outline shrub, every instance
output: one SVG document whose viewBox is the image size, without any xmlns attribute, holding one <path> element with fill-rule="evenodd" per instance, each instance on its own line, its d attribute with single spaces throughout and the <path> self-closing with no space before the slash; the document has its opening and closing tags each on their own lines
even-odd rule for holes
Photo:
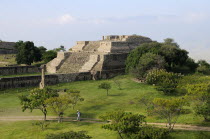
<svg viewBox="0 0 210 139">
<path fill-rule="evenodd" d="M 61 133 L 55 134 L 48 134 L 46 137 L 46 139 L 88 139 L 93 138 L 85 133 L 88 133 L 85 131 L 73 132 L 75 131 L 70 131 L 68 132 Z"/>
<path fill-rule="evenodd" d="M 178 87 L 178 82 L 181 77 L 181 75 L 176 73 L 168 72 L 162 69 L 160 70 L 154 69 L 156 70 L 152 70 L 147 74 L 146 78 L 146 82 L 149 84 L 154 84 L 158 87 L 155 88 L 160 91 L 162 91 L 167 95 L 174 93 L 174 90 L 175 92 L 177 85 Z"/>
<path fill-rule="evenodd" d="M 165 138 L 169 136 L 169 130 L 161 128 L 154 127 L 150 126 L 143 126 L 140 131 L 136 134 L 132 134 L 131 137 L 133 139 L 161 139 Z"/>
</svg>

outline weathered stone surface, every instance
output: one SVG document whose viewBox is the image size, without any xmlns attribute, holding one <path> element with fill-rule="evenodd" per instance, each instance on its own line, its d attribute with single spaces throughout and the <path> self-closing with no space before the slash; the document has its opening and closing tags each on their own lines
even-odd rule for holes
<svg viewBox="0 0 210 139">
<path fill-rule="evenodd" d="M 15 44 L 14 42 L 0 42 L 0 54 L 16 54 L 17 52 L 18 51 L 14 48 Z"/>
<path fill-rule="evenodd" d="M 8 75 L 23 74 L 32 73 L 36 73 L 40 72 L 40 69 L 38 67 L 34 66 L 16 66 L 14 67 L 0 67 L 0 75 Z"/>
<path fill-rule="evenodd" d="M 61 54 L 62 52 L 58 53 L 57 58 L 56 58 L 47 64 L 47 71 L 50 73 L 68 73 L 85 72 L 89 72 L 89 71 L 94 74 L 94 73 L 98 71 L 109 70 L 116 70 L 120 69 L 125 68 L 125 61 L 129 52 L 144 43 L 152 42 L 153 41 L 149 38 L 141 36 L 136 36 L 138 35 L 132 36 L 124 35 L 120 36 L 114 35 L 110 35 L 112 36 L 103 36 L 103 40 L 97 41 L 78 41 L 76 45 L 72 47 L 71 51 Z M 68 55 L 68 57 L 62 57 L 59 55 Z"/>
<path fill-rule="evenodd" d="M 89 80 L 96 79 L 104 79 L 111 78 L 117 75 L 122 74 L 125 72 L 122 70 L 114 70 L 112 71 L 108 71 L 96 72 L 94 75 L 90 72 L 71 73 L 69 74 L 59 74 L 45 75 L 45 86 L 49 85 L 53 85 L 55 84 L 68 82 L 79 81 Z M 4 78 L 0 78 L 0 90 L 13 88 L 28 87 L 33 86 L 38 87 L 41 79 L 41 76 L 24 76 L 22 77 L 16 77 Z"/>
</svg>

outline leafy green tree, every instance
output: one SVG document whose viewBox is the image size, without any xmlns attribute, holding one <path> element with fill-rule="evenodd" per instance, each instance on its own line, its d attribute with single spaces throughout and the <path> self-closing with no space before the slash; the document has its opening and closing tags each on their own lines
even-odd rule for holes
<svg viewBox="0 0 210 139">
<path fill-rule="evenodd" d="M 152 70 L 148 73 L 146 77 L 146 81 L 147 83 L 153 85 L 151 84 L 156 85 L 156 89 L 159 91 L 163 91 L 165 95 L 170 95 L 174 93 L 175 93 L 175 92 L 180 80 L 183 77 L 179 74 L 171 72 L 167 72 L 166 70 L 161 69 L 159 70 L 155 69 L 153 70 Z"/>
<path fill-rule="evenodd" d="M 170 38 L 166 38 L 165 40 L 164 38 L 164 43 L 162 44 L 174 46 L 178 48 L 179 48 L 179 45 L 173 40 L 175 39 Z"/>
<path fill-rule="evenodd" d="M 121 139 L 123 139 L 123 134 L 129 136 L 130 134 L 137 133 L 140 129 L 142 125 L 145 120 L 146 117 L 142 115 L 137 114 L 127 113 L 121 110 L 117 110 L 119 111 L 108 112 L 100 117 L 101 119 L 106 121 L 110 121 L 109 123 L 102 126 L 102 128 L 110 130 L 117 131 L 117 132 Z"/>
<path fill-rule="evenodd" d="M 171 71 L 174 67 L 179 66 L 181 66 L 185 64 L 187 59 L 188 59 L 188 52 L 186 50 L 175 47 L 177 46 L 169 45 L 162 45 L 161 49 L 160 47 L 160 53 L 158 54 L 164 57 L 167 64 L 168 65 L 167 70 Z"/>
<path fill-rule="evenodd" d="M 207 75 L 210 74 L 210 64 L 208 63 L 204 60 L 199 60 L 198 62 L 198 66 L 197 71 L 198 73 L 207 74 Z"/>
<path fill-rule="evenodd" d="M 16 58 L 17 64 L 24 64 L 31 65 L 31 63 L 33 63 L 35 61 L 39 61 L 41 60 L 40 53 L 39 49 L 38 48 L 34 46 L 34 43 L 29 41 L 23 42 L 24 41 L 20 41 L 16 43 L 15 47 L 17 48 L 18 52 Z"/>
<path fill-rule="evenodd" d="M 91 136 L 87 135 L 87 132 L 85 131 L 80 131 L 76 132 L 74 131 L 70 131 L 68 132 L 53 134 L 48 134 L 46 135 L 46 139 L 88 139 L 93 138 Z"/>
<path fill-rule="evenodd" d="M 66 51 L 65 47 L 62 45 L 58 48 L 52 49 L 57 52 L 62 51 L 64 51 L 62 52 Z"/>
<path fill-rule="evenodd" d="M 174 126 L 176 123 L 179 117 L 180 116 L 184 106 L 187 106 L 188 104 L 187 100 L 184 98 L 173 98 L 169 99 L 159 98 L 155 98 L 151 103 L 147 104 L 147 112 L 152 115 L 155 115 L 161 118 L 166 120 L 168 124 L 168 127 L 169 131 L 173 130 Z"/>
<path fill-rule="evenodd" d="M 84 97 L 83 99 L 80 95 L 80 91 L 78 90 L 70 90 L 68 94 L 69 96 L 70 101 L 71 99 L 72 108 L 74 109 L 78 102 L 80 102 L 84 101 Z"/>
<path fill-rule="evenodd" d="M 146 125 L 148 126 L 143 126 L 140 131 L 135 134 L 133 134 L 129 137 L 132 139 L 163 139 L 170 138 L 169 133 L 170 132 L 166 129 L 160 128 L 150 126 Z"/>
<path fill-rule="evenodd" d="M 188 91 L 187 95 L 193 100 L 195 108 L 194 109 L 196 114 L 201 116 L 203 117 L 205 121 L 210 121 L 210 84 L 208 83 L 197 83 L 199 84 L 187 85 L 187 91 Z"/>
<path fill-rule="evenodd" d="M 57 97 L 58 95 L 57 91 L 49 88 L 41 89 L 36 89 L 38 88 L 31 90 L 29 95 L 23 95 L 19 96 L 20 102 L 22 107 L 22 111 L 24 111 L 28 109 L 32 111 L 31 112 L 35 109 L 37 109 L 41 110 L 41 111 L 44 115 L 44 121 L 46 121 L 47 109 L 47 105 L 45 104 L 45 100 L 47 100 L 49 98 L 53 97 Z"/>
<path fill-rule="evenodd" d="M 45 100 L 45 103 L 52 111 L 53 112 L 58 115 L 58 121 L 59 123 L 62 122 L 62 118 L 64 113 L 67 109 L 71 107 L 72 103 L 72 102 L 68 97 L 67 95 L 62 95 L 62 96 L 47 98 L 49 99 Z"/>
<path fill-rule="evenodd" d="M 163 69 L 165 65 L 165 62 L 164 57 L 161 56 L 156 54 L 150 53 L 146 53 L 144 54 L 140 57 L 139 62 L 137 66 L 134 70 L 134 73 L 136 77 L 140 79 L 144 79 L 148 71 L 152 70 L 153 69 Z"/>
<path fill-rule="evenodd" d="M 172 71 L 176 66 L 184 66 L 188 58 L 188 53 L 186 50 L 182 49 L 180 49 L 176 43 L 171 40 L 170 41 L 166 40 L 166 42 L 162 43 L 154 42 L 142 44 L 140 46 L 135 49 L 131 51 L 127 58 L 126 63 L 126 72 L 128 72 L 132 73 L 136 67 L 140 64 L 140 59 L 144 53 L 152 53 L 164 57 L 166 63 L 165 67 L 168 71 Z M 178 70 L 177 72 L 179 72 Z"/>
<path fill-rule="evenodd" d="M 41 56 L 41 60 L 43 60 L 43 57 L 47 50 L 48 49 L 43 46 L 39 46 L 38 48 L 40 52 Z"/>
<path fill-rule="evenodd" d="M 107 82 L 103 82 L 105 83 L 101 83 L 98 87 L 100 89 L 105 89 L 107 93 L 107 97 L 108 95 L 108 93 L 111 88 L 111 84 Z"/>
<path fill-rule="evenodd" d="M 53 50 L 49 50 L 45 52 L 43 56 L 43 59 L 45 63 L 47 63 L 53 59 L 56 58 L 57 54 L 57 52 Z"/>
<path fill-rule="evenodd" d="M 157 42 L 150 42 L 152 43 L 147 43 L 143 44 L 135 49 L 131 51 L 127 58 L 126 63 L 126 72 L 130 72 L 134 69 L 136 68 L 139 63 L 139 60 L 142 55 L 149 52 L 155 54 L 159 54 L 159 50 L 160 50 L 162 44 Z"/>
</svg>

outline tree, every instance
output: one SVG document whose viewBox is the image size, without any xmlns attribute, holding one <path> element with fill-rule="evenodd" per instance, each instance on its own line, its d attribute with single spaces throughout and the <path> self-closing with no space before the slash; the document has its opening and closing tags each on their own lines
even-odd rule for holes
<svg viewBox="0 0 210 139">
<path fill-rule="evenodd" d="M 71 99 L 72 108 L 74 109 L 77 103 L 83 101 L 84 101 L 84 97 L 83 99 L 80 95 L 80 91 L 78 90 L 70 90 L 68 94 L 69 96 L 70 101 Z"/>
<path fill-rule="evenodd" d="M 41 110 L 44 115 L 44 121 L 46 121 L 47 109 L 47 105 L 45 104 L 45 100 L 47 100 L 49 98 L 53 97 L 57 97 L 58 95 L 57 91 L 49 88 L 44 88 L 46 89 L 35 89 L 31 90 L 29 95 L 27 96 L 28 95 L 23 95 L 19 96 L 19 98 L 21 102 L 22 107 L 22 111 L 25 111 L 27 109 L 31 110 L 31 113 L 34 109 L 38 109 Z"/>
<path fill-rule="evenodd" d="M 38 48 L 40 52 L 41 56 L 41 60 L 43 60 L 43 57 L 47 50 L 44 46 L 39 46 Z"/>
<path fill-rule="evenodd" d="M 155 42 L 150 42 L 152 43 L 147 43 L 143 44 L 140 46 L 131 51 L 128 56 L 126 60 L 126 72 L 132 72 L 132 70 L 136 68 L 139 63 L 139 60 L 142 55 L 149 52 L 154 54 L 158 54 L 159 52 L 160 47 L 161 49 L 161 43 Z"/>
<path fill-rule="evenodd" d="M 156 69 L 149 71 L 146 77 L 146 81 L 147 83 L 152 85 L 152 84 L 156 85 L 156 89 L 159 91 L 163 91 L 165 95 L 170 95 L 174 93 L 178 85 L 179 81 L 182 77 L 180 74 L 175 73 L 171 72 L 167 72 L 166 70 L 161 69 L 159 70 Z"/>
<path fill-rule="evenodd" d="M 65 111 L 70 107 L 71 107 L 72 103 L 70 99 L 69 100 L 68 96 L 64 95 L 63 96 L 53 97 L 46 100 L 45 99 L 45 103 L 49 108 L 50 109 L 56 114 L 58 115 L 58 121 L 59 123 L 62 122 L 62 118 Z"/>
<path fill-rule="evenodd" d="M 187 85 L 187 91 L 188 91 L 187 95 L 194 101 L 191 102 L 194 102 L 195 106 L 194 110 L 197 115 L 203 116 L 204 120 L 206 121 L 210 121 L 210 84 L 208 83 L 197 83 L 199 84 Z"/>
<path fill-rule="evenodd" d="M 162 45 L 160 49 L 160 51 L 159 55 L 163 56 L 164 57 L 167 64 L 168 65 L 166 69 L 169 71 L 171 71 L 174 67 L 179 66 L 181 66 L 185 64 L 187 59 L 188 59 L 188 52 L 186 50 L 178 48 L 178 47 L 171 45 Z"/>
<path fill-rule="evenodd" d="M 162 44 L 174 46 L 178 48 L 179 48 L 179 46 L 175 41 L 174 43 L 174 39 L 170 38 L 166 38 L 165 40 L 164 38 L 164 43 Z"/>
<path fill-rule="evenodd" d="M 210 64 L 208 63 L 204 60 L 200 60 L 198 61 L 198 65 L 197 72 L 199 73 L 206 74 L 210 74 Z"/>
<path fill-rule="evenodd" d="M 140 59 L 144 53 L 151 53 L 162 56 L 165 60 L 166 64 L 165 63 L 165 67 L 168 71 L 172 71 L 176 66 L 181 66 L 185 65 L 186 61 L 188 58 L 188 53 L 186 50 L 182 49 L 181 49 L 171 40 L 166 40 L 166 42 L 165 43 L 161 43 L 155 42 L 141 44 L 141 45 L 130 52 L 126 60 L 126 72 L 128 72 L 132 73 L 136 67 L 140 64 Z M 177 72 L 179 72 L 178 70 Z"/>
<path fill-rule="evenodd" d="M 156 54 L 150 53 L 146 53 L 144 54 L 140 57 L 139 62 L 137 66 L 134 70 L 134 72 L 135 76 L 139 79 L 144 79 L 148 71 L 152 70 L 153 69 L 163 69 L 165 66 L 165 62 L 164 57 L 161 56 Z"/>
<path fill-rule="evenodd" d="M 159 128 L 151 126 L 145 125 L 147 126 L 144 126 L 140 129 L 138 133 L 134 134 L 133 134 L 129 137 L 132 139 L 165 139 L 170 138 L 169 133 L 169 131 L 167 129 Z"/>
<path fill-rule="evenodd" d="M 24 64 L 31 65 L 31 63 L 35 62 L 33 61 L 38 61 L 42 60 L 40 58 L 40 52 L 38 48 L 34 46 L 34 43 L 29 41 L 23 42 L 24 41 L 20 41 L 16 43 L 15 46 L 17 48 L 18 52 L 16 58 L 17 64 Z"/>
<path fill-rule="evenodd" d="M 168 127 L 169 131 L 173 130 L 174 126 L 176 123 L 178 119 L 181 114 L 181 112 L 183 109 L 183 107 L 188 105 L 188 103 L 186 99 L 184 98 L 176 98 L 166 99 L 160 98 L 156 98 L 150 103 L 146 102 L 147 104 L 146 103 L 147 108 L 147 112 L 152 115 L 156 115 L 167 121 L 168 125 Z M 145 104 L 145 102 L 143 103 Z"/>
<path fill-rule="evenodd" d="M 45 63 L 47 63 L 53 59 L 56 58 L 57 54 L 57 52 L 52 50 L 49 50 L 45 52 L 43 56 L 43 59 Z"/>
<path fill-rule="evenodd" d="M 64 51 L 62 52 L 66 51 L 65 47 L 62 45 L 58 48 L 52 49 L 57 52 L 62 51 Z"/>
<path fill-rule="evenodd" d="M 80 131 L 76 132 L 74 131 L 70 131 L 68 132 L 53 134 L 47 134 L 46 139 L 88 139 L 93 138 L 91 136 L 87 135 L 87 132 L 85 131 Z"/>
<path fill-rule="evenodd" d="M 107 82 L 103 82 L 105 83 L 102 83 L 98 86 L 100 90 L 101 89 L 105 89 L 107 93 L 107 97 L 108 96 L 108 92 L 111 88 L 111 84 Z"/>
<path fill-rule="evenodd" d="M 146 117 L 142 115 L 137 114 L 127 113 L 121 110 L 117 110 L 119 111 L 108 112 L 105 114 L 100 116 L 101 119 L 106 121 L 110 121 L 109 123 L 102 126 L 102 128 L 110 130 L 117 131 L 117 132 L 121 139 L 123 139 L 123 134 L 127 135 L 137 133 L 140 129 L 142 125 L 145 120 Z"/>
</svg>

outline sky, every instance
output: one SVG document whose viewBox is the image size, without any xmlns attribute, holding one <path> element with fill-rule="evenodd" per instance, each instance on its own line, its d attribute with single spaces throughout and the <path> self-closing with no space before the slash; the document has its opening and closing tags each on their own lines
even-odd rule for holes
<svg viewBox="0 0 210 139">
<path fill-rule="evenodd" d="M 68 49 L 75 45 L 76 41 L 97 40 L 101 40 L 103 35 L 130 35 L 135 34 L 145 36 L 150 38 L 153 40 L 161 42 L 166 38 L 172 38 L 179 44 L 181 48 L 186 49 L 194 60 L 204 59 L 210 62 L 210 0 L 0 0 L 0 40 L 15 42 L 20 40 L 27 41 L 33 41 L 36 46 L 44 46 L 49 49 L 56 48 L 63 44 Z"/>
</svg>

